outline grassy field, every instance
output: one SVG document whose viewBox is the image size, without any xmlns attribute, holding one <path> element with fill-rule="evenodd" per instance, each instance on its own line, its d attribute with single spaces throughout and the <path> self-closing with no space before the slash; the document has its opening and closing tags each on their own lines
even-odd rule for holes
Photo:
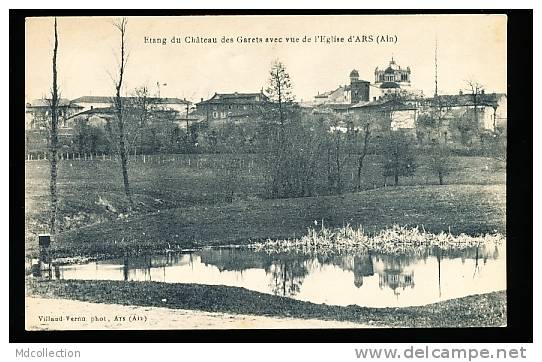
<svg viewBox="0 0 542 362">
<path fill-rule="evenodd" d="M 394 224 L 414 226 L 423 225 L 428 231 L 476 234 L 497 231 L 505 234 L 505 169 L 494 160 L 476 157 L 455 157 L 452 163 L 453 168 L 444 186 L 436 186 L 437 178 L 421 165 L 414 177 L 402 178 L 400 187 L 384 186 L 379 157 L 372 156 L 367 159 L 363 182 L 367 190 L 335 196 L 274 200 L 264 199 L 264 179 L 257 157 L 248 155 L 233 159 L 227 155 L 176 155 L 131 162 L 130 176 L 137 212 L 127 215 L 123 214 L 126 205 L 118 162 L 100 159 L 91 161 L 65 160 L 59 162 L 59 186 L 60 198 L 59 213 L 62 232 L 57 236 L 53 247 L 57 256 L 109 254 L 245 242 L 270 238 L 286 238 L 303 235 L 315 220 L 327 226 L 361 225 L 369 232 L 381 230 Z M 25 216 L 27 253 L 32 256 L 36 250 L 36 234 L 47 230 L 48 184 L 48 163 L 44 161 L 28 161 L 25 168 Z M 231 179 L 223 175 L 233 162 L 237 170 L 244 170 Z M 226 190 L 234 189 L 235 197 L 231 203 L 226 200 Z"/>
<path fill-rule="evenodd" d="M 393 308 L 369 308 L 351 305 L 346 307 L 311 303 L 278 296 L 270 295 L 235 287 L 151 282 L 95 281 L 38 281 L 28 280 L 27 290 L 34 295 L 52 298 L 65 298 L 91 302 L 141 306 L 162 307 L 177 309 L 189 309 L 216 312 L 250 314 L 264 316 L 345 321 L 349 321 L 367 325 L 397 327 L 473 327 L 502 326 L 506 325 L 506 295 L 504 291 L 465 297 L 419 307 Z"/>
</svg>

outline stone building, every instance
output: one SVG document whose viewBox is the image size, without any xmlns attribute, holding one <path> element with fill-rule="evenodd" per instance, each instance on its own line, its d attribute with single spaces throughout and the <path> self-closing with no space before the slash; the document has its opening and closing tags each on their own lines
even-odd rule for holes
<svg viewBox="0 0 542 362">
<path fill-rule="evenodd" d="M 25 104 L 25 152 L 30 153 L 42 153 L 47 151 L 48 147 L 48 143 L 49 123 L 51 119 L 51 101 L 47 99 L 37 99 Z M 70 118 L 75 114 L 81 111 L 81 107 L 75 104 L 68 99 L 61 98 L 58 103 L 58 135 L 60 144 L 68 143 L 73 133 Z"/>
<path fill-rule="evenodd" d="M 233 122 L 242 122 L 260 114 L 264 107 L 270 104 L 269 98 L 262 91 L 257 93 L 216 93 L 209 99 L 205 100 L 202 98 L 200 102 L 196 104 L 196 113 L 200 119 L 217 124 L 228 121 Z"/>
<path fill-rule="evenodd" d="M 27 103 L 26 102 L 25 121 L 25 130 L 33 130 L 46 129 L 46 123 L 51 119 L 51 101 L 46 99 L 37 99 Z M 66 129 L 70 128 L 69 122 L 69 118 L 75 114 L 83 110 L 83 108 L 68 99 L 60 98 L 58 104 L 59 129 Z"/>
<path fill-rule="evenodd" d="M 92 119 L 95 124 L 104 124 L 97 117 L 105 119 L 114 115 L 113 102 L 113 98 L 105 96 L 84 96 L 71 100 L 63 98 L 59 100 L 59 129 L 66 130 L 73 128 L 74 122 L 83 119 Z M 50 100 L 37 99 L 26 104 L 25 129 L 29 130 L 34 129 L 45 129 L 45 122 L 50 116 Z M 148 97 L 148 104 L 151 104 L 161 111 L 168 111 L 176 114 L 177 118 L 182 121 L 186 118 L 191 102 L 185 99 L 173 98 L 164 98 Z M 129 106 L 137 101 L 135 97 L 123 97 L 125 105 Z"/>
<path fill-rule="evenodd" d="M 314 105 L 335 105 L 354 104 L 365 101 L 369 101 L 370 82 L 363 80 L 359 78 L 359 72 L 355 69 L 350 72 L 349 78 L 350 80 L 350 85 L 342 85 L 333 90 L 314 96 Z"/>
<path fill-rule="evenodd" d="M 403 101 L 399 98 L 393 98 L 385 97 L 375 101 L 356 104 L 349 108 L 349 113 L 356 117 L 368 117 L 372 119 L 379 132 L 393 131 L 402 130 L 414 132 L 419 112 L 419 106 L 410 102 Z"/>
<path fill-rule="evenodd" d="M 113 106 L 113 98 L 106 96 L 83 96 L 73 100 L 72 103 L 81 107 L 83 111 L 98 109 L 106 109 Z M 191 106 L 191 102 L 185 99 L 173 98 L 147 97 L 149 104 L 157 105 L 162 109 L 174 111 L 180 114 L 186 113 L 187 107 Z M 122 97 L 128 103 L 133 103 L 136 101 L 137 97 Z"/>
<path fill-rule="evenodd" d="M 424 100 L 424 112 L 436 115 L 440 114 L 440 118 L 444 120 L 444 126 L 447 126 L 452 119 L 463 117 L 476 118 L 477 125 L 480 130 L 495 131 L 500 130 L 505 130 L 507 125 L 507 95 L 503 93 L 486 93 L 483 91 L 478 94 L 464 94 L 461 92 L 455 95 L 440 95 L 436 97 L 428 98 Z"/>
<path fill-rule="evenodd" d="M 350 74 L 350 85 L 349 89 L 350 95 L 350 103 L 354 104 L 365 101 L 369 101 L 369 94 L 370 82 L 363 80 L 359 79 L 359 75 L 358 71 L 354 69 Z"/>
</svg>

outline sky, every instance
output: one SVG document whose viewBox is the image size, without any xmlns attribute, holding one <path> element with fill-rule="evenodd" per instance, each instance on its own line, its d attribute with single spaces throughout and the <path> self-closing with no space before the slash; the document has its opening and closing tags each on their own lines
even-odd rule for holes
<svg viewBox="0 0 542 362">
<path fill-rule="evenodd" d="M 506 92 L 506 15 L 404 15 L 276 16 L 129 17 L 126 38 L 129 55 L 125 76 L 124 94 L 131 94 L 136 87 L 146 85 L 152 93 L 165 97 L 185 98 L 194 101 L 210 97 L 215 93 L 240 92 L 258 92 L 268 86 L 268 72 L 273 61 L 278 58 L 285 66 L 290 75 L 296 100 L 310 101 L 318 92 L 328 91 L 349 83 L 349 72 L 357 68 L 361 78 L 373 82 L 375 67 L 386 68 L 392 56 L 400 67 L 410 66 L 412 87 L 423 91 L 425 95 L 432 96 L 435 86 L 435 40 L 437 40 L 438 78 L 439 94 L 456 94 L 461 89 L 466 89 L 466 80 L 474 80 L 484 85 L 486 92 Z M 58 21 L 59 44 L 58 61 L 58 74 L 62 97 L 72 99 L 86 95 L 109 96 L 113 94 L 119 55 L 120 34 L 113 24 L 116 18 L 94 17 L 60 17 Z M 53 18 L 26 18 L 25 88 L 27 100 L 42 98 L 50 93 L 52 73 Z M 185 37 L 216 38 L 218 43 L 186 43 Z M 318 36 L 344 38 L 344 42 L 316 42 Z M 373 42 L 347 42 L 349 36 L 364 36 Z M 261 43 L 236 41 L 239 36 L 246 38 L 263 38 Z M 166 44 L 145 42 L 145 38 L 166 39 Z M 395 42 L 376 42 L 377 37 L 386 35 Z M 265 38 L 282 38 L 282 43 L 265 42 Z M 233 43 L 221 43 L 221 37 L 231 38 Z M 294 43 L 285 42 L 286 37 L 300 39 Z M 173 37 L 181 39 L 179 43 L 170 43 Z M 305 36 L 311 39 L 311 43 L 302 41 Z"/>
</svg>

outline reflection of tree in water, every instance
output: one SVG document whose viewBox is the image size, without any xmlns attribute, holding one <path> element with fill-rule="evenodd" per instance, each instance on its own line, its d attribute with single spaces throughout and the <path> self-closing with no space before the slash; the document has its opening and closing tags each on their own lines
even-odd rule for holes
<svg viewBox="0 0 542 362">
<path fill-rule="evenodd" d="M 354 256 L 354 266 L 353 270 L 354 274 L 354 284 L 358 289 L 363 285 L 363 281 L 364 277 L 370 276 L 374 275 L 374 271 L 373 260 L 371 254 L 369 254 Z"/>
<path fill-rule="evenodd" d="M 304 279 L 309 273 L 311 266 L 312 257 L 306 255 L 281 253 L 277 254 L 271 254 L 244 249 L 226 248 L 220 249 L 209 249 L 198 252 L 201 258 L 201 262 L 207 265 L 212 265 L 216 267 L 221 271 L 242 271 L 248 269 L 263 269 L 270 278 L 270 287 L 275 295 L 289 296 L 290 297 L 295 295 L 299 292 Z"/>
<path fill-rule="evenodd" d="M 498 259 L 500 255 L 499 251 L 499 247 L 496 245 L 482 245 L 478 246 L 473 246 L 461 249 L 441 249 L 435 246 L 431 252 L 432 255 L 436 256 L 440 254 L 442 258 L 447 259 L 457 258 L 461 258 L 462 262 L 464 263 L 466 259 L 483 260 L 484 264 L 488 259 Z"/>
<path fill-rule="evenodd" d="M 492 251 L 490 248 L 486 248 L 482 247 L 476 247 L 475 262 L 473 277 L 473 280 L 480 269 L 479 264 L 479 259 L 483 260 L 484 265 L 486 264 L 488 259 L 498 259 L 499 257 L 499 248 L 495 245 Z"/>
<path fill-rule="evenodd" d="M 256 252 L 252 250 L 233 248 L 222 248 L 218 249 L 205 249 L 198 252 L 202 262 L 206 265 L 212 265 L 216 267 L 221 271 L 241 271 L 254 268 L 265 269 L 271 265 L 272 261 L 270 256 L 264 252 Z"/>
<path fill-rule="evenodd" d="M 166 281 L 166 267 L 168 266 L 184 264 L 181 259 L 181 254 L 167 253 L 162 255 L 145 255 L 130 257 L 125 254 L 122 260 L 123 270 L 123 277 L 124 281 L 128 281 L 134 278 L 133 275 L 134 272 L 139 272 L 143 274 L 145 280 L 152 280 L 151 275 L 151 269 L 163 268 L 163 280 Z M 129 275 L 132 274 L 132 277 Z"/>
<path fill-rule="evenodd" d="M 299 293 L 303 282 L 306 277 L 314 268 L 326 265 L 334 265 L 346 271 L 352 271 L 354 275 L 354 285 L 358 288 L 362 287 L 366 278 L 378 274 L 380 288 L 389 287 L 397 294 L 401 288 L 414 287 L 414 274 L 410 265 L 432 257 L 437 259 L 438 268 L 435 272 L 435 277 L 438 277 L 440 287 L 440 264 L 442 260 L 456 258 L 476 260 L 475 273 L 479 265 L 477 261 L 499 258 L 501 249 L 494 245 L 464 248 L 460 250 L 442 249 L 435 247 L 421 249 L 416 253 L 396 255 L 363 253 L 356 254 L 329 253 L 325 254 L 271 253 L 241 248 L 204 249 L 193 253 L 171 253 L 155 256 L 141 256 L 121 258 L 119 262 L 123 264 L 123 274 L 124 280 L 138 279 L 151 280 L 151 269 L 163 268 L 163 281 L 166 281 L 166 266 L 192 264 L 194 258 L 196 265 L 199 261 L 206 265 L 213 265 L 221 271 L 242 271 L 248 269 L 260 269 L 265 271 L 267 276 L 270 280 L 270 288 L 275 295 L 294 296 Z M 136 277 L 135 272 L 144 274 Z"/>
<path fill-rule="evenodd" d="M 316 254 L 316 259 L 320 265 L 334 265 L 339 267 L 344 270 L 354 270 L 354 257 L 349 255 L 339 254 L 332 253 L 334 254 Z"/>
<path fill-rule="evenodd" d="M 270 267 L 266 269 L 266 273 L 271 275 L 271 281 L 270 285 L 274 294 L 283 296 L 292 297 L 299 293 L 300 289 L 305 277 L 309 274 L 310 265 L 310 261 L 308 257 L 304 257 L 297 255 L 275 255 L 272 263 Z"/>
</svg>

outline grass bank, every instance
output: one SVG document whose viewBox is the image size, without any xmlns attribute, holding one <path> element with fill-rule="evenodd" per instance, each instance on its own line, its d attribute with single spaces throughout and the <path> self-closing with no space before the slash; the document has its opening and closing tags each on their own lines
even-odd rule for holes
<svg viewBox="0 0 542 362">
<path fill-rule="evenodd" d="M 194 248 L 211 245 L 243 244 L 270 239 L 284 239 L 302 237 L 316 220 L 329 228 L 341 227 L 346 225 L 361 226 L 369 234 L 390 228 L 394 225 L 414 227 L 422 225 L 429 232 L 439 233 L 443 231 L 456 235 L 463 233 L 473 235 L 498 232 L 505 235 L 506 190 L 504 185 L 446 185 L 442 186 L 417 186 L 391 187 L 335 196 L 274 200 L 240 201 L 225 205 L 201 206 L 161 210 L 148 214 L 94 224 L 58 234 L 52 246 L 54 257 L 75 256 L 117 255 L 125 253 L 156 252 L 167 249 Z M 37 247 L 35 237 L 27 245 L 27 255 L 35 255 Z"/>
<path fill-rule="evenodd" d="M 42 297 L 72 299 L 89 302 L 199 310 L 213 312 L 250 314 L 267 316 L 344 321 L 377 326 L 404 327 L 481 327 L 506 325 L 506 293 L 503 291 L 465 297 L 419 307 L 393 308 L 368 308 L 357 306 L 334 306 L 307 302 L 250 291 L 244 288 L 190 284 L 175 284 L 152 282 L 94 281 L 46 281 L 28 280 L 27 289 L 30 294 Z"/>
<path fill-rule="evenodd" d="M 388 229 L 379 231 L 373 235 L 369 235 L 361 228 L 354 228 L 348 225 L 341 228 L 333 229 L 322 227 L 318 229 L 310 228 L 307 234 L 299 238 L 283 240 L 268 240 L 250 245 L 254 250 L 269 253 L 288 253 L 292 252 L 311 255 L 316 255 L 324 253 L 339 253 L 343 252 L 360 253 L 374 252 L 382 254 L 411 254 L 422 253 L 433 247 L 437 247 L 441 250 L 457 251 L 484 245 L 502 245 L 505 241 L 505 237 L 498 233 L 473 236 L 462 233 L 458 235 L 442 232 L 437 234 L 426 231 L 423 227 L 407 228 L 399 225 L 395 225 Z"/>
<path fill-rule="evenodd" d="M 231 191 L 235 203 L 259 201 L 265 192 L 265 174 L 258 155 L 207 154 L 203 155 L 154 155 L 143 164 L 141 157 L 131 160 L 129 172 L 133 196 L 138 215 L 179 208 L 226 206 Z M 127 204 L 123 189 L 123 183 L 119 163 L 98 157 L 91 160 L 60 160 L 58 166 L 58 182 L 59 198 L 57 228 L 62 232 L 97 223 L 113 221 L 123 217 Z M 34 239 L 36 234 L 47 230 L 49 201 L 49 165 L 47 160 L 25 162 L 25 225 L 28 239 Z M 484 157 L 453 157 L 451 161 L 452 168 L 444 180 L 446 184 L 457 186 L 466 185 L 504 185 L 506 178 L 504 164 Z M 382 156 L 368 155 L 362 175 L 362 189 L 382 188 L 385 182 L 382 174 Z M 401 186 L 425 186 L 438 184 L 437 176 L 426 167 L 428 163 L 421 154 L 416 161 L 419 165 L 414 176 L 400 178 Z M 346 191 L 355 189 L 356 160 L 353 158 L 344 164 L 342 177 Z M 318 185 L 316 194 L 321 195 L 327 194 L 326 185 Z M 236 169 L 235 177 L 227 177 L 227 169 Z"/>
</svg>

